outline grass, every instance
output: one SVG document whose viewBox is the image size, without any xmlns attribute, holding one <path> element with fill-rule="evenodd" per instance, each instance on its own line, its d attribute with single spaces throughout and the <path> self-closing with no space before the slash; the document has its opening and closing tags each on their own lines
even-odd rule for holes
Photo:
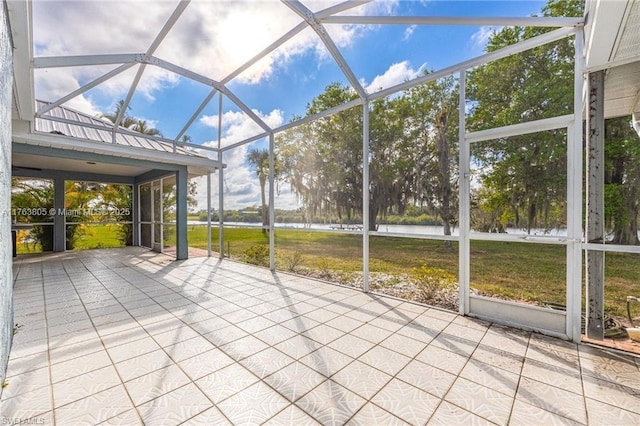
<svg viewBox="0 0 640 426">
<path fill-rule="evenodd" d="M 74 246 L 74 249 L 84 249 L 107 248 L 123 247 L 125 245 L 118 239 L 118 233 L 119 225 L 115 224 L 94 224 L 90 225 L 82 225 L 81 229 L 82 231 Z M 17 254 L 26 254 L 41 253 L 42 249 L 39 243 L 31 242 L 28 236 L 28 231 L 20 230 L 17 235 Z"/>
<path fill-rule="evenodd" d="M 471 241 L 471 287 L 481 294 L 495 297 L 540 304 L 548 302 L 566 304 L 566 248 L 560 245 L 486 241 Z M 362 237 L 355 235 L 301 230 L 277 229 L 276 234 L 276 263 L 278 268 L 286 270 L 287 261 L 297 252 L 302 254 L 299 266 L 353 272 L 362 271 Z M 454 276 L 458 276 L 458 244 L 454 241 L 449 248 L 443 241 L 373 236 L 370 239 L 370 271 L 394 274 L 409 273 L 423 265 L 444 270 Z M 640 256 L 632 254 L 608 253 L 606 264 L 605 312 L 618 316 L 626 316 L 626 295 L 640 295 Z M 232 257 L 241 258 L 242 253 L 255 245 L 268 244 L 268 234 L 263 234 L 260 229 L 226 228 L 224 232 L 225 242 L 225 255 L 229 246 Z M 189 226 L 189 246 L 206 248 L 206 227 Z M 218 229 L 212 228 L 213 249 L 217 249 Z"/>
<path fill-rule="evenodd" d="M 539 304 L 547 302 L 565 304 L 566 284 L 565 247 L 560 245 L 533 244 L 517 242 L 471 241 L 471 286 L 481 294 Z M 276 234 L 276 260 L 278 269 L 287 270 L 293 258 L 298 266 L 322 270 L 357 272 L 362 270 L 362 241 L 359 235 L 287 229 L 277 229 Z M 373 236 L 370 239 L 370 271 L 392 274 L 410 273 L 423 265 L 443 270 L 454 276 L 458 276 L 458 245 L 456 241 L 447 247 L 443 241 Z M 626 316 L 626 295 L 640 296 L 640 255 L 620 253 L 606 253 L 606 263 L 605 312 L 618 316 Z M 225 254 L 237 259 L 242 259 L 245 253 L 260 245 L 268 245 L 268 233 L 262 233 L 262 229 L 242 228 L 224 228 Z M 117 239 L 117 229 L 115 225 L 90 226 L 87 233 L 77 244 L 76 248 L 120 247 L 121 243 Z M 207 235 L 206 226 L 188 226 L 188 239 L 190 247 L 207 248 Z M 218 229 L 212 228 L 213 249 L 217 251 Z M 640 310 L 640 306 L 634 306 L 635 314 Z"/>
<path fill-rule="evenodd" d="M 114 248 L 119 247 L 124 247 L 124 243 L 118 238 L 118 233 L 119 225 L 115 224 L 107 224 L 103 225 L 83 225 L 82 228 L 83 232 L 75 243 L 74 249 Z"/>
</svg>

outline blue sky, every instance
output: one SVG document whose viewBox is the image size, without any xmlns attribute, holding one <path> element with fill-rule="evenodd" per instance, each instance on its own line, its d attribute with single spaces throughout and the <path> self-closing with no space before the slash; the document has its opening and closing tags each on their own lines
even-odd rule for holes
<svg viewBox="0 0 640 426">
<path fill-rule="evenodd" d="M 279 1 L 192 1 L 155 54 L 153 55 L 219 81 L 302 20 Z M 458 26 L 414 26 L 398 25 L 357 27 L 327 24 L 327 30 L 359 80 L 370 92 L 416 77 L 425 69 L 436 70 L 482 54 L 490 28 Z M 36 0 L 34 4 L 34 30 L 35 56 L 145 52 L 175 6 L 177 1 L 62 1 Z M 228 84 L 229 88 L 252 109 L 274 127 L 290 121 L 294 115 L 304 115 L 306 105 L 332 81 L 347 84 L 347 80 L 313 32 L 307 29 L 268 57 Z M 132 100 L 130 113 L 158 128 L 165 137 L 174 138 L 208 93 L 210 88 L 149 65 Z M 528 16 L 539 13 L 545 1 L 405 1 L 389 0 L 372 2 L 342 14 L 461 16 Z M 54 101 L 98 77 L 113 67 L 85 67 L 42 70 L 36 72 L 36 96 L 41 100 Z M 228 165 L 225 182 L 228 193 L 226 209 L 259 204 L 258 182 L 244 162 L 248 146 L 227 153 L 224 160 Z M 118 100 L 125 97 L 137 69 L 132 69 L 68 102 L 67 106 L 93 114 L 110 111 Z M 223 140 L 228 144 L 256 133 L 255 126 L 230 101 L 225 100 L 223 107 Z M 217 132 L 218 98 L 216 97 L 187 132 L 195 143 L 215 143 Z M 284 187 L 276 206 L 286 208 L 296 207 L 295 198 Z M 320 10 L 338 1 L 303 1 L 311 10 Z M 257 142 L 250 147 L 262 146 L 265 142 Z M 129 15 L 136 19 L 122 19 Z"/>
</svg>

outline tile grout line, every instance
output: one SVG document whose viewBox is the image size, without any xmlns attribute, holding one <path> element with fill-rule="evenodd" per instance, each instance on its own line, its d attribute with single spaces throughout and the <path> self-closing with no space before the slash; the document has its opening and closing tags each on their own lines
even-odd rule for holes
<svg viewBox="0 0 640 426">
<path fill-rule="evenodd" d="M 132 318 L 159 347 L 162 352 L 171 360 L 173 365 L 179 369 L 187 378 L 189 382 L 165 393 L 157 396 L 139 405 L 148 404 L 153 401 L 177 390 L 192 384 L 209 400 L 212 405 L 212 407 L 209 407 L 186 420 L 187 421 L 209 410 L 213 407 L 217 408 L 217 406 L 205 392 L 203 392 L 199 385 L 187 374 L 177 361 L 174 360 L 165 349 L 143 325 L 139 323 L 135 316 L 132 315 Z M 145 424 L 138 410 L 138 407 L 133 400 L 118 369 L 116 368 L 112 358 L 105 346 L 107 354 L 112 362 L 114 368 L 130 400 L 138 418 L 142 424 Z M 119 301 L 118 297 L 114 296 L 110 289 L 105 286 L 100 279 L 94 275 L 91 271 L 89 271 L 108 292 L 114 297 L 127 313 L 130 311 Z M 203 338 L 202 334 L 195 330 L 189 325 L 185 323 L 171 311 L 165 309 L 170 314 L 195 332 Z M 129 285 L 144 293 L 148 297 L 155 301 L 154 297 L 147 295 L 147 293 L 139 289 L 125 278 L 118 274 Z M 165 366 L 144 374 L 141 377 L 163 369 L 169 366 Z M 227 416 L 218 409 L 223 415 L 228 420 Z M 103 337 L 99 334 L 101 341 Z M 164 284 L 157 283 L 165 287 Z M 179 293 L 174 290 L 174 293 L 179 294 Z M 138 377 L 130 379 L 131 381 Z M 153 281 L 157 282 L 154 278 Z M 218 348 L 215 344 L 214 347 Z"/>
<path fill-rule="evenodd" d="M 432 394 L 425 390 L 425 392 L 439 399 L 440 400 L 430 417 L 426 420 L 425 424 L 429 422 L 445 400 L 447 395 L 459 377 L 460 372 L 464 371 L 464 368 L 468 363 L 472 355 L 475 351 L 479 345 L 479 341 L 473 351 L 468 357 L 465 363 L 458 374 L 456 374 L 456 378 L 449 387 L 446 392 L 444 392 L 442 397 L 437 396 Z M 426 344 L 425 348 L 421 351 L 416 354 L 410 361 L 423 362 L 419 360 L 418 361 L 417 356 L 429 347 L 440 335 L 445 334 L 444 330 L 455 321 L 455 316 L 449 323 L 449 324 L 436 334 L 430 342 Z M 398 377 L 397 379 L 405 383 L 412 385 Z M 438 367 L 432 366 L 434 368 L 440 370 Z M 428 311 L 426 311 L 419 315 L 422 315 Z M 486 334 L 486 330 L 483 336 L 483 338 Z M 401 371 L 396 374 L 399 374 L 402 370 Z M 406 368 L 406 366 L 402 369 Z"/>
<path fill-rule="evenodd" d="M 116 369 L 115 364 L 104 343 L 102 335 L 99 333 L 92 316 L 87 308 L 84 300 L 78 291 L 76 284 L 71 278 L 68 271 L 63 261 L 63 267 L 69 278 L 72 286 L 80 301 L 82 306 L 90 321 L 94 330 L 98 336 L 103 350 L 111 363 L 111 367 L 115 370 L 117 376 L 120 380 L 120 383 L 106 389 L 105 390 L 113 389 L 121 384 L 129 400 L 140 423 L 140 424 L 144 424 L 128 391 L 117 368 Z M 78 258 L 86 270 L 104 287 L 101 281 L 94 275 L 92 271 L 88 269 L 86 265 L 79 256 Z M 116 414 L 108 419 L 103 419 L 105 421 L 118 416 L 130 410 L 125 410 Z M 85 398 L 80 399 L 64 405 L 69 405 Z M 52 384 L 52 390 L 53 388 L 53 382 Z M 86 398 L 93 395 L 89 395 Z"/>
<path fill-rule="evenodd" d="M 51 408 L 51 417 L 53 426 L 58 422 L 55 414 L 55 399 L 53 389 L 53 380 L 51 356 L 50 351 L 51 352 L 49 330 L 49 324 L 47 304 L 47 299 L 44 272 L 44 263 L 41 256 L 40 259 L 40 268 L 42 276 L 42 291 L 43 297 L 45 328 L 47 347 L 47 363 L 49 379 L 49 392 Z"/>
</svg>

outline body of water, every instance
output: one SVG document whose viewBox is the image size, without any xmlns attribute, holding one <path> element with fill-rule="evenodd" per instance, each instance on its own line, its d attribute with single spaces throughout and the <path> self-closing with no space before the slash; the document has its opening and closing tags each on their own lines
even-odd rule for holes
<svg viewBox="0 0 640 426">
<path fill-rule="evenodd" d="M 412 225 L 380 224 L 378 228 L 378 233 L 392 233 L 403 234 L 426 235 L 443 235 L 444 231 L 443 226 Z M 283 223 L 275 223 L 276 228 L 293 229 L 297 229 L 328 230 L 340 230 L 339 225 L 335 224 L 323 224 Z M 561 229 L 547 230 L 537 229 L 532 231 L 529 235 L 536 236 L 542 236 L 561 237 L 566 236 L 566 229 Z M 223 225 L 233 227 L 250 227 L 261 228 L 261 223 L 225 222 Z M 526 231 L 522 229 L 512 228 L 507 228 L 507 234 L 516 235 L 527 235 Z M 342 230 L 362 230 L 361 225 L 344 225 Z M 194 221 L 189 221 L 188 225 L 206 225 L 206 222 Z M 452 236 L 459 236 L 458 228 L 452 229 Z M 217 226 L 218 222 L 212 222 L 212 227 Z"/>
</svg>

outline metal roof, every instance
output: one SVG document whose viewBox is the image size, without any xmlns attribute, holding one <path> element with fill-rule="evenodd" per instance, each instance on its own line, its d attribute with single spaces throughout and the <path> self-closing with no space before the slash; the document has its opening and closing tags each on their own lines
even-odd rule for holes
<svg viewBox="0 0 640 426">
<path fill-rule="evenodd" d="M 34 130 L 38 132 L 58 134 L 80 139 L 119 145 L 182 155 L 201 157 L 206 158 L 192 149 L 178 145 L 175 141 L 164 140 L 146 135 L 130 130 L 121 128 L 119 132 L 114 131 L 114 123 L 62 106 L 58 106 L 48 111 L 46 115 L 36 116 Z M 42 101 L 36 101 L 36 106 L 38 110 L 49 104 Z"/>
</svg>

